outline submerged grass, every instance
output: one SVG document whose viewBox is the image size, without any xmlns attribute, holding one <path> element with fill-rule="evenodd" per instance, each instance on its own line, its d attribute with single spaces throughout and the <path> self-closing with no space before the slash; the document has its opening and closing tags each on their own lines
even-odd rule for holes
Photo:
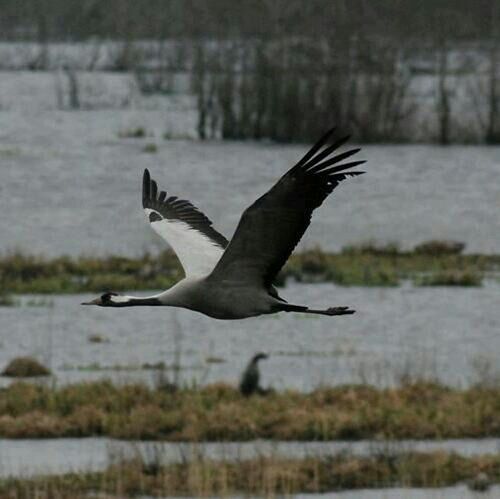
<svg viewBox="0 0 500 499">
<path fill-rule="evenodd" d="M 413 279 L 417 285 L 480 285 L 484 274 L 499 272 L 500 268 L 500 255 L 462 255 L 463 244 L 443 241 L 432 241 L 420 245 L 411 251 L 403 251 L 395 244 L 380 246 L 369 243 L 345 248 L 339 253 L 327 253 L 318 248 L 293 255 L 276 281 L 283 284 L 289 277 L 301 282 L 331 282 L 347 286 L 396 286 L 404 279 Z M 18 252 L 9 253 L 0 258 L 0 283 L 6 293 L 68 293 L 155 289 L 168 288 L 184 274 L 176 257 L 172 252 L 166 251 L 157 256 L 146 254 L 137 258 L 111 256 L 103 258 L 91 257 L 70 258 L 65 256 L 52 259 L 48 259 Z"/>
<path fill-rule="evenodd" d="M 97 491 L 123 497 L 143 495 L 160 496 L 180 495 L 195 497 L 203 496 L 222 497 L 237 493 L 256 494 L 261 497 L 273 497 L 277 494 L 317 493 L 351 489 L 390 487 L 442 487 L 473 480 L 480 474 L 487 477 L 489 483 L 500 483 L 500 455 L 465 457 L 445 452 L 422 453 L 412 452 L 394 454 L 390 452 L 367 457 L 344 455 L 333 457 L 310 457 L 296 459 L 273 456 L 234 461 L 216 460 L 200 457 L 177 464 L 162 465 L 158 456 L 157 462 L 148 462 L 141 456 L 114 464 L 104 471 L 89 473 L 75 473 L 26 479 L 11 478 L 0 481 L 0 497 L 32 498 L 65 497 L 78 498 Z"/>
<path fill-rule="evenodd" d="M 266 396 L 242 397 L 237 389 L 223 384 L 216 384 L 201 388 L 182 388 L 173 393 L 140 385 L 116 386 L 106 380 L 54 388 L 18 382 L 0 392 L 0 436 L 7 438 L 77 437 L 99 435 L 128 439 L 186 441 L 246 441 L 258 438 L 282 440 L 320 441 L 340 439 L 465 438 L 500 436 L 500 387 L 476 387 L 460 391 L 430 382 L 415 382 L 393 389 L 379 389 L 366 385 L 355 385 L 319 388 L 308 394 L 293 391 L 273 392 Z"/>
</svg>

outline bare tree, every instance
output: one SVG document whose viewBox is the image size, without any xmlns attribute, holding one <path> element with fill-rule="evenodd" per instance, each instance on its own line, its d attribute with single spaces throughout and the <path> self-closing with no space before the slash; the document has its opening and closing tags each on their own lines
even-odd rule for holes
<svg viewBox="0 0 500 499">
<path fill-rule="evenodd" d="M 497 2 L 493 1 L 491 4 L 491 15 L 490 22 L 491 24 L 489 48 L 488 101 L 488 117 L 486 135 L 486 143 L 500 143 L 500 95 L 499 80 L 500 58 L 500 52 L 499 20 L 500 9 Z"/>
<path fill-rule="evenodd" d="M 450 143 L 450 115 L 451 111 L 449 90 L 447 84 L 448 62 L 448 53 L 445 45 L 443 44 L 438 48 L 437 55 L 437 67 L 438 71 L 437 76 L 438 89 L 436 103 L 438 118 L 439 134 L 438 139 L 440 144 L 445 145 Z"/>
</svg>

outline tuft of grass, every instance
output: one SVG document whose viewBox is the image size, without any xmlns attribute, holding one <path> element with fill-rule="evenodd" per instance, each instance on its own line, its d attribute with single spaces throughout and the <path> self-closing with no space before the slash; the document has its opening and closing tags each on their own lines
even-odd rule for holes
<svg viewBox="0 0 500 499">
<path fill-rule="evenodd" d="M 343 269 L 342 267 L 332 268 L 328 274 L 329 280 L 339 285 L 348 286 L 398 286 L 400 282 L 400 279 L 395 271 L 390 269 L 376 266 L 358 266 L 358 267 Z"/>
<path fill-rule="evenodd" d="M 216 356 L 208 356 L 205 358 L 205 362 L 210 364 L 225 363 L 226 361 L 224 358 Z"/>
<path fill-rule="evenodd" d="M 414 281 L 415 285 L 420 286 L 462 286 L 466 287 L 473 286 L 482 286 L 482 273 L 469 270 L 462 271 L 456 270 L 444 270 L 430 275 L 417 277 Z"/>
<path fill-rule="evenodd" d="M 457 255 L 462 253 L 465 248 L 465 243 L 461 242 L 445 240 L 430 240 L 417 245 L 414 249 L 414 252 L 418 254 L 435 255 Z"/>
<path fill-rule="evenodd" d="M 109 343 L 109 339 L 102 335 L 98 334 L 92 334 L 87 337 L 89 343 Z"/>
<path fill-rule="evenodd" d="M 158 152 L 158 147 L 156 143 L 148 143 L 144 145 L 142 149 L 142 152 L 152 154 L 154 154 Z"/>
<path fill-rule="evenodd" d="M 30 357 L 18 357 L 9 362 L 2 372 L 2 376 L 13 377 L 27 377 L 46 376 L 51 374 L 50 370 L 34 358 Z"/>
<path fill-rule="evenodd" d="M 401 250 L 399 244 L 395 242 L 386 243 L 384 244 L 373 241 L 367 241 L 358 244 L 350 245 L 343 247 L 341 252 L 344 254 L 369 254 L 376 255 L 393 256 L 401 254 Z"/>
<path fill-rule="evenodd" d="M 120 138 L 142 138 L 146 137 L 147 133 L 145 128 L 141 126 L 133 128 L 132 128 L 120 131 L 118 134 L 119 139 Z"/>
<path fill-rule="evenodd" d="M 14 306 L 18 305 L 18 303 L 16 299 L 9 294 L 4 291 L 3 291 L 1 292 L 0 293 L 0 306 Z"/>
</svg>

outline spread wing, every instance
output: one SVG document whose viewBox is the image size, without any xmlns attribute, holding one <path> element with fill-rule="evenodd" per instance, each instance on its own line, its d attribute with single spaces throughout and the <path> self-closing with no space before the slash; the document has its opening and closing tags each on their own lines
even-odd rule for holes
<svg viewBox="0 0 500 499">
<path fill-rule="evenodd" d="M 151 179 L 149 171 L 145 169 L 143 177 L 142 201 L 144 209 L 152 228 L 170 245 L 177 255 L 184 269 L 186 276 L 201 275 L 206 275 L 211 272 L 223 253 L 228 243 L 227 239 L 212 227 L 212 223 L 203 213 L 187 200 L 181 200 L 174 196 L 167 197 L 166 191 L 158 192 L 157 183 Z"/>
<path fill-rule="evenodd" d="M 349 137 L 344 137 L 328 145 L 336 129 L 331 129 L 305 154 L 305 156 L 294 166 L 266 193 L 244 211 L 232 240 L 211 274 L 209 279 L 219 279 L 269 287 L 310 224 L 312 213 L 341 182 L 350 176 L 360 175 L 365 172 L 347 170 L 365 162 L 355 161 L 339 164 L 343 160 L 357 153 L 360 149 L 353 149 L 334 155 L 338 148 L 346 142 Z"/>
</svg>

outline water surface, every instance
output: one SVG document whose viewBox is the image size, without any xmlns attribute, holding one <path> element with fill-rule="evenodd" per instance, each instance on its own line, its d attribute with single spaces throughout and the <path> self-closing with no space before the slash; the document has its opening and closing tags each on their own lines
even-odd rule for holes
<svg viewBox="0 0 500 499">
<path fill-rule="evenodd" d="M 467 457 L 485 454 L 494 454 L 500 451 L 500 438 L 482 439 L 463 439 L 436 441 L 418 441 L 404 440 L 396 442 L 365 441 L 353 442 L 273 442 L 267 441 L 215 443 L 129 442 L 119 441 L 106 438 L 62 439 L 26 439 L 20 440 L 0 439 L 0 476 L 29 476 L 43 474 L 57 474 L 75 471 L 94 471 L 103 470 L 112 463 L 138 456 L 147 462 L 158 456 L 162 464 L 177 463 L 198 458 L 225 460 L 244 460 L 264 455 L 266 456 L 304 458 L 310 456 L 334 456 L 346 453 L 359 456 L 367 456 L 381 453 L 396 453 L 413 451 L 428 452 L 439 450 L 458 453 Z"/>
<path fill-rule="evenodd" d="M 230 238 L 243 210 L 267 190 L 304 154 L 308 146 L 245 142 L 202 142 L 191 140 L 163 140 L 164 133 L 193 135 L 197 119 L 183 96 L 165 101 L 151 109 L 144 98 L 140 107 L 114 110 L 60 111 L 37 109 L 8 109 L 0 112 L 0 253 L 13 248 L 48 255 L 114 254 L 135 255 L 165 246 L 146 224 L 141 205 L 141 179 L 144 168 L 148 168 L 161 187 L 171 194 L 190 200 L 209 216 L 218 230 Z M 446 238 L 465 242 L 470 252 L 500 252 L 500 183 L 498 179 L 500 147 L 366 145 L 357 157 L 369 160 L 364 167 L 368 174 L 344 182 L 317 212 L 299 249 L 319 245 L 328 250 L 338 250 L 345 245 L 371 239 L 382 242 L 395 241 L 407 247 L 429 239 Z M 143 139 L 120 138 L 118 133 L 142 126 L 148 135 Z M 144 144 L 152 142 L 159 146 L 156 154 L 143 153 Z"/>
<path fill-rule="evenodd" d="M 162 362 L 171 368 L 179 357 L 181 382 L 203 384 L 220 380 L 235 384 L 248 361 L 257 352 L 265 350 L 271 357 L 261 363 L 262 385 L 279 389 L 292 388 L 310 390 L 322 384 L 367 382 L 382 386 L 394 384 L 409 376 L 426 377 L 458 386 L 466 386 L 479 381 L 492 381 L 499 376 L 496 352 L 500 351 L 500 315 L 498 309 L 500 286 L 495 281 L 487 281 L 481 288 L 445 287 L 441 288 L 413 287 L 408 284 L 398 288 L 341 287 L 331 284 L 291 284 L 280 291 L 290 302 L 317 306 L 348 305 L 358 311 L 352 316 L 330 318 L 285 313 L 236 321 L 219 321 L 186 310 L 167 308 L 110 309 L 80 306 L 90 295 L 51 296 L 52 307 L 29 307 L 30 297 L 23 297 L 19 307 L 0 307 L 0 370 L 15 356 L 28 355 L 37 357 L 55 372 L 58 383 L 109 377 L 121 382 L 137 380 L 152 382 L 157 374 L 141 366 Z M 105 341 L 96 344 L 90 341 L 91 335 L 98 335 Z M 165 373 L 172 378 L 172 370 Z"/>
</svg>

